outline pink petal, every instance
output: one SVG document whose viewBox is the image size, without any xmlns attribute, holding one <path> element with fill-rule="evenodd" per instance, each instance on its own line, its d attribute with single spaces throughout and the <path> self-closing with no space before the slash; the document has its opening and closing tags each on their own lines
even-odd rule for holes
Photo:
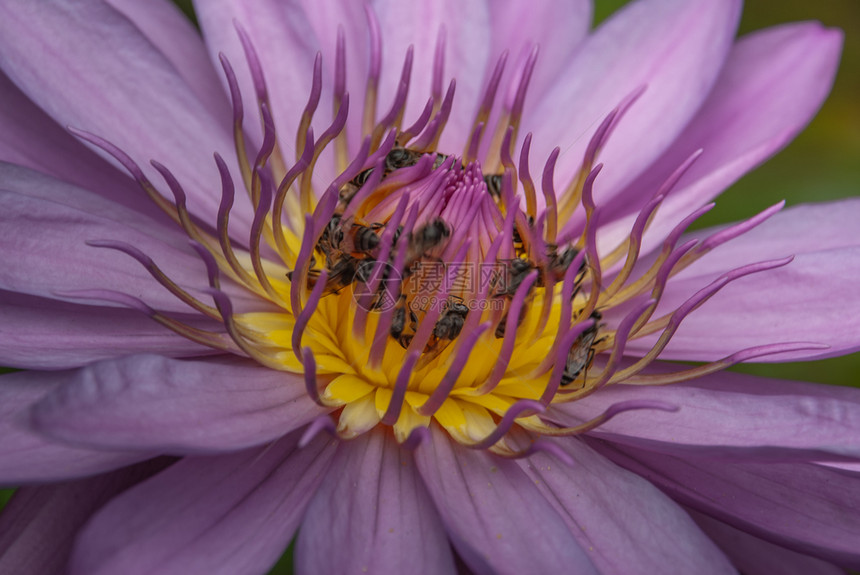
<svg viewBox="0 0 860 575">
<path fill-rule="evenodd" d="M 749 347 L 780 342 L 812 342 L 830 345 L 829 349 L 801 351 L 760 358 L 756 361 L 784 361 L 841 355 L 860 349 L 860 300 L 856 297 L 860 276 L 860 237 L 856 232 L 860 209 L 860 200 L 850 199 L 834 203 L 800 206 L 783 211 L 751 231 L 719 247 L 670 280 L 655 317 L 674 309 L 690 296 L 725 272 L 749 263 L 795 255 L 794 261 L 783 267 L 742 278 L 730 284 L 686 318 L 661 355 L 663 359 L 692 360 L 715 360 Z M 628 342 L 626 352 L 638 356 L 650 348 L 653 336 Z M 697 237 L 707 236 L 715 230 L 702 230 L 691 235 Z"/>
<path fill-rule="evenodd" d="M 165 216 L 131 179 L 124 175 L 87 148 L 56 123 L 25 95 L 0 70 L 0 125 L 4 126 L 0 134 L 0 161 L 12 163 L 40 171 L 107 197 L 136 211 L 143 212 L 158 218 Z"/>
<path fill-rule="evenodd" d="M 563 438 L 553 442 L 572 458 L 574 463 L 572 468 L 545 454 L 539 454 L 517 462 L 559 513 L 601 574 L 662 573 L 669 564 L 678 573 L 734 573 L 726 558 L 695 525 L 684 511 L 647 481 L 616 466 L 575 438 Z"/>
<path fill-rule="evenodd" d="M 675 500 L 737 528 L 773 543 L 847 567 L 860 568 L 860 552 L 856 544 L 860 537 L 860 485 L 856 477 L 844 475 L 814 464 L 802 463 L 733 463 L 729 465 L 720 460 L 688 457 L 683 459 L 650 451 L 603 442 L 593 442 L 593 446 L 616 463 L 646 478 Z"/>
<path fill-rule="evenodd" d="M 94 512 L 116 495 L 164 468 L 171 460 L 163 458 L 88 479 L 51 485 L 19 488 L 0 516 L 0 572 L 18 575 L 39 575 L 64 572 L 77 533 Z"/>
<path fill-rule="evenodd" d="M 175 3 L 168 0 L 150 0 L 144 3 L 133 0 L 103 0 L 122 14 L 154 45 L 173 66 L 206 109 L 215 118 L 229 117 L 230 107 L 225 93 L 220 89 L 220 77 L 210 63 L 205 45 L 195 27 L 179 9 Z"/>
<path fill-rule="evenodd" d="M 452 553 L 439 517 L 416 469 L 412 456 L 400 447 L 389 433 L 379 430 L 340 444 L 330 470 L 322 482 L 308 509 L 296 545 L 297 571 L 307 573 L 322 573 L 429 574 L 456 573 Z"/>
<path fill-rule="evenodd" d="M 509 70 L 520 56 L 534 45 L 539 45 L 539 55 L 537 65 L 528 85 L 532 103 L 558 82 L 566 73 L 571 59 L 586 38 L 592 19 L 592 4 L 590 0 L 554 0 L 535 3 L 525 3 L 514 0 L 497 0 L 491 3 L 490 19 L 491 25 L 491 42 L 489 54 L 492 64 L 504 50 L 509 50 Z"/>
<path fill-rule="evenodd" d="M 687 510 L 699 526 L 725 551 L 739 571 L 745 575 L 769 575 L 776 573 L 783 575 L 844 575 L 844 570 L 816 558 L 775 545 L 702 514 L 691 510 Z"/>
<path fill-rule="evenodd" d="M 177 226 L 167 226 L 140 215 L 97 195 L 25 169 L 0 163 L 0 177 L 3 183 L 0 195 L 4 208 L 0 214 L 0 253 L 4 254 L 0 278 L 0 288 L 47 298 L 81 301 L 68 292 L 96 289 L 114 290 L 137 297 L 155 309 L 188 313 L 194 311 L 157 283 L 142 265 L 128 255 L 112 250 L 90 246 L 87 242 L 97 240 L 113 240 L 132 245 L 150 257 L 174 281 L 202 300 L 209 302 L 211 298 L 203 290 L 209 286 L 204 264 L 188 245 L 188 239 Z M 230 289 L 243 307 L 258 300 L 243 290 Z"/>
<path fill-rule="evenodd" d="M 77 367 L 101 360 L 136 353 L 153 353 L 175 357 L 186 357 L 212 354 L 214 350 L 202 346 L 178 335 L 135 310 L 78 305 L 8 292 L 0 292 L 0 314 L 3 318 L 0 328 L 0 365 L 26 369 L 64 369 Z"/>
<path fill-rule="evenodd" d="M 338 30 L 342 27 L 345 52 L 346 90 L 350 97 L 349 114 L 345 130 L 350 151 L 354 153 L 359 149 L 362 140 L 361 125 L 370 59 L 369 54 L 369 35 L 365 10 L 365 3 L 348 0 L 292 0 L 285 17 L 295 19 L 294 14 L 303 10 L 312 31 L 316 49 L 322 52 L 323 75 L 323 96 L 316 116 L 330 122 L 333 107 L 331 101 L 334 79 Z M 300 99 L 299 106 L 291 110 L 285 108 L 283 114 L 288 114 L 291 121 L 289 132 L 282 134 L 290 144 L 289 151 L 294 147 L 296 127 L 295 123 L 304 107 L 310 91 L 311 77 L 309 72 L 298 84 L 293 80 L 286 79 L 287 84 L 282 88 L 294 92 L 288 97 Z M 383 51 L 382 64 L 383 74 L 399 77 L 405 54 L 389 53 L 385 47 L 383 39 Z M 380 94 L 377 118 L 382 117 L 396 95 L 392 92 Z M 305 49 L 295 53 L 295 58 L 304 58 L 295 65 L 306 68 L 314 59 Z M 266 69 L 267 77 L 281 78 L 281 60 L 275 62 L 273 67 Z M 315 134 L 320 135 L 327 126 L 318 120 L 314 124 Z"/>
<path fill-rule="evenodd" d="M 414 45 L 415 57 L 405 116 L 407 124 L 419 115 L 432 91 L 434 56 L 439 30 L 443 25 L 446 31 L 445 73 L 443 80 L 443 90 L 452 78 L 456 80 L 456 94 L 452 111 L 440 144 L 440 149 L 453 153 L 460 153 L 467 139 L 477 108 L 486 72 L 491 65 L 490 58 L 499 54 L 491 54 L 490 13 L 497 8 L 479 0 L 460 1 L 446 0 L 431 2 L 404 2 L 397 0 L 374 0 L 373 5 L 383 31 L 383 52 L 393 56 L 393 62 L 386 65 L 381 82 L 381 94 L 394 94 L 399 78 L 399 73 L 391 73 L 398 69 L 409 45 Z"/>
<path fill-rule="evenodd" d="M 536 112 L 524 119 L 523 134 L 530 131 L 536 133 L 531 155 L 542 162 L 556 145 L 562 149 L 556 176 L 557 189 L 562 190 L 579 166 L 590 137 L 604 118 L 628 96 L 645 86 L 646 90 L 617 126 L 600 156 L 606 167 L 594 186 L 597 204 L 606 203 L 666 149 L 698 109 L 712 87 L 731 45 L 740 13 L 740 2 L 735 0 L 641 0 L 627 5 L 607 21 L 585 41 L 559 82 L 542 98 L 533 100 Z"/>
<path fill-rule="evenodd" d="M 289 543 L 319 482 L 325 473 L 334 450 L 330 441 L 320 438 L 300 450 L 296 446 L 299 437 L 295 434 L 270 445 L 229 455 L 185 458 L 163 472 L 115 498 L 91 520 L 78 538 L 70 563 L 69 575 L 96 575 L 122 573 L 128 575 L 155 573 L 185 575 L 207 574 L 264 573 L 277 561 Z"/>
<path fill-rule="evenodd" d="M 714 457 L 751 458 L 779 461 L 860 457 L 860 447 L 855 439 L 860 435 L 860 390 L 819 384 L 761 378 L 735 373 L 723 372 L 687 382 L 664 386 L 612 385 L 578 401 L 554 406 L 552 417 L 567 425 L 592 419 L 617 402 L 648 400 L 661 402 L 679 407 L 677 412 L 644 409 L 629 412 L 612 419 L 589 433 L 595 437 L 682 457 L 690 455 Z M 661 371 L 674 371 L 688 367 L 663 364 Z"/>
<path fill-rule="evenodd" d="M 236 27 L 240 26 L 250 37 L 260 61 L 272 104 L 272 113 L 282 151 L 288 155 L 295 149 L 296 131 L 310 91 L 314 56 L 319 47 L 309 21 L 302 8 L 295 2 L 283 2 L 276 0 L 265 0 L 251 4 L 237 0 L 209 0 L 195 2 L 195 10 L 202 29 L 212 64 L 220 70 L 219 53 L 226 55 L 238 78 L 246 116 L 246 128 L 260 140 L 260 130 L 255 111 L 257 107 L 254 86 Z M 320 107 L 326 120 L 330 118 L 330 96 Z M 330 87 L 334 58 L 326 58 L 329 74 L 326 78 Z M 318 137 L 325 128 L 320 124 L 315 133 Z M 332 55 L 334 46 L 326 46 Z"/>
<path fill-rule="evenodd" d="M 816 464 L 832 469 L 838 470 L 847 474 L 856 474 L 860 475 L 860 463 L 852 462 L 816 462 Z"/>
<path fill-rule="evenodd" d="M 513 573 L 597 573 L 596 568 L 571 533 L 562 518 L 530 479 L 515 462 L 457 445 L 440 430 L 433 428 L 431 437 L 416 450 L 415 457 L 418 468 L 458 554 L 473 571 L 480 573 L 508 572 Z"/>
<path fill-rule="evenodd" d="M 838 64 L 842 41 L 842 31 L 823 28 L 819 23 L 795 23 L 772 28 L 745 36 L 735 45 L 713 90 L 702 108 L 672 146 L 644 174 L 621 193 L 605 215 L 607 219 L 629 214 L 642 206 L 679 165 L 700 147 L 704 151 L 661 206 L 645 237 L 646 246 L 660 241 L 684 217 L 716 196 L 745 173 L 784 147 L 813 117 L 830 91 Z M 635 213 L 606 228 L 601 239 L 613 247 L 632 226 Z"/>
<path fill-rule="evenodd" d="M 149 458 L 149 454 L 72 448 L 34 433 L 26 428 L 28 408 L 70 378 L 69 372 L 20 372 L 0 376 L 0 438 L 0 485 L 12 486 L 35 482 L 54 481 L 87 476 L 119 468 Z"/>
<path fill-rule="evenodd" d="M 214 222 L 219 201 L 217 191 L 221 187 L 211 154 L 216 150 L 229 159 L 234 156 L 229 117 L 212 117 L 174 66 L 146 36 L 126 17 L 100 0 L 84 0 L 73 5 L 58 2 L 4 3 L 0 9 L 0 66 L 28 97 L 62 125 L 70 125 L 104 137 L 130 154 L 155 183 L 162 181 L 148 163 L 154 157 L 173 170 L 189 195 L 189 209 L 206 221 Z M 250 203 L 240 202 L 234 210 L 232 221 L 236 228 L 248 229 L 251 216 Z M 238 167 L 232 166 L 234 177 L 238 177 Z"/>
<path fill-rule="evenodd" d="M 32 409 L 32 423 L 35 429 L 48 436 L 73 443 L 101 448 L 141 449 L 177 453 L 235 450 L 268 442 L 306 424 L 323 412 L 306 394 L 302 377 L 268 369 L 251 362 L 234 360 L 179 361 L 157 356 L 131 356 L 117 360 L 103 362 L 75 371 L 60 389 L 44 398 Z"/>
</svg>

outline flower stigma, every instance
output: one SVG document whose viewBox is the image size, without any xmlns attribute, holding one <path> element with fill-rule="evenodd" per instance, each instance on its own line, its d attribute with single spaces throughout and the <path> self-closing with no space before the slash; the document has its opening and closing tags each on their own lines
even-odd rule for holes
<svg viewBox="0 0 860 575">
<path fill-rule="evenodd" d="M 347 440 L 381 425 L 390 427 L 398 441 L 408 446 L 420 441 L 434 421 L 460 444 L 516 457 L 552 447 L 541 436 L 574 435 L 589 431 L 619 413 L 633 409 L 676 409 L 662 402 L 623 402 L 574 427 L 563 427 L 552 419 L 552 404 L 574 401 L 615 383 L 661 385 L 695 378 L 762 355 L 808 348 L 810 344 L 786 343 L 746 349 L 715 362 L 667 373 L 648 370 L 687 315 L 736 278 L 786 265 L 792 258 L 756 263 L 729 271 L 670 312 L 655 314 L 669 279 L 719 245 L 755 227 L 781 208 L 781 204 L 702 240 L 680 241 L 688 226 L 714 204 L 691 213 L 670 232 L 656 253 L 640 259 L 641 241 L 662 201 L 701 152 L 689 156 L 639 211 L 628 236 L 613 249 L 597 248 L 600 210 L 593 193 L 602 148 L 645 89 L 635 90 L 601 121 L 570 181 L 557 188 L 554 170 L 562 149 L 553 149 L 536 179 L 532 177 L 530 151 L 533 134 L 518 134 L 531 76 L 539 58 L 536 46 L 515 64 L 513 74 L 505 75 L 509 54 L 503 53 L 487 83 L 468 138 L 458 150 L 439 147 L 455 98 L 455 81 L 443 86 L 445 33 L 439 32 L 430 93 L 419 117 L 405 121 L 405 104 L 413 69 L 413 50 L 407 51 L 398 88 L 388 112 L 377 118 L 377 95 L 382 54 L 378 23 L 368 8 L 371 59 L 360 123 L 361 149 L 350 151 L 347 123 L 351 99 L 345 88 L 346 55 L 343 31 L 339 31 L 334 70 L 331 124 L 316 138 L 311 126 L 323 93 L 322 56 L 314 61 L 312 88 L 289 155 L 284 153 L 286 140 L 277 135 L 265 79 L 251 40 L 238 29 L 253 81 L 256 112 L 263 127 L 260 144 L 246 135 L 244 98 L 231 63 L 222 55 L 221 62 L 232 99 L 235 148 L 242 177 L 235 180 L 222 156 L 214 155 L 222 186 L 217 222 L 208 226 L 191 218 L 181 184 L 164 164 L 152 162 L 174 197 L 169 202 L 128 155 L 98 136 L 75 129 L 73 133 L 115 157 L 133 175 L 149 196 L 183 228 L 208 269 L 212 305 L 189 294 L 135 247 L 113 240 L 91 241 L 90 245 L 122 251 L 141 262 L 158 282 L 198 312 L 223 324 L 223 331 L 202 330 L 160 313 L 130 295 L 101 291 L 96 295 L 135 307 L 181 335 L 211 348 L 250 358 L 272 369 L 303 375 L 308 395 L 331 412 L 310 426 L 306 439 L 325 427 Z M 237 187 L 244 188 L 255 213 L 248 238 L 231 237 L 229 219 Z M 260 298 L 264 311 L 235 310 L 221 282 L 237 283 Z M 627 341 L 650 336 L 656 343 L 640 358 L 622 359 Z M 321 187 L 328 165 L 334 165 L 336 176 Z"/>
</svg>

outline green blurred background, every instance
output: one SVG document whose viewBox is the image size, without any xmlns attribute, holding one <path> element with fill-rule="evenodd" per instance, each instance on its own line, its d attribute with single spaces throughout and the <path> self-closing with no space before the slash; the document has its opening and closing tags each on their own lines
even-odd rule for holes
<svg viewBox="0 0 860 575">
<path fill-rule="evenodd" d="M 720 197 L 716 208 L 702 219 L 700 225 L 704 226 L 746 218 L 784 198 L 789 205 L 807 202 L 818 202 L 860 195 L 860 107 L 857 102 L 860 91 L 860 2 L 856 0 L 831 0 L 819 4 L 804 0 L 747 0 L 741 25 L 741 34 L 758 29 L 791 21 L 816 20 L 844 30 L 846 38 L 842 62 L 833 93 L 811 125 L 783 152 L 750 174 Z M 737 371 L 765 376 L 860 387 L 860 353 L 828 360 L 790 364 L 747 364 L 732 368 Z M 595 17 L 598 23 L 624 4 L 627 0 L 595 0 Z M 291 549 L 271 573 L 276 574 L 291 573 Z M 192 18 L 191 0 L 174 0 Z M 11 494 L 11 490 L 0 490 L 0 509 Z"/>
</svg>

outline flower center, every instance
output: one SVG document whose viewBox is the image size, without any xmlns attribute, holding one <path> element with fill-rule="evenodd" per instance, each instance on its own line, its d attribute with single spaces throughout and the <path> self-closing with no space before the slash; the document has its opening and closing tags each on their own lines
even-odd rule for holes
<svg viewBox="0 0 860 575">
<path fill-rule="evenodd" d="M 717 246 L 766 219 L 774 209 L 700 242 L 677 244 L 686 227 L 710 206 L 693 213 L 673 230 L 648 265 L 637 266 L 642 237 L 661 202 L 698 154 L 681 166 L 641 210 L 628 237 L 612 251 L 599 250 L 596 238 L 599 216 L 591 190 L 601 167 L 596 160 L 612 130 L 642 91 L 629 96 L 598 128 L 574 177 L 557 193 L 554 182 L 558 148 L 546 159 L 539 190 L 530 174 L 531 133 L 525 137 L 514 162 L 518 126 L 537 53 L 534 49 L 515 71 L 510 102 L 503 102 L 491 134 L 487 127 L 508 58 L 503 54 L 490 79 L 469 137 L 460 152 L 437 149 L 455 97 L 453 81 L 442 98 L 443 33 L 433 72 L 433 91 L 422 113 L 410 126 L 404 123 L 404 106 L 413 61 L 410 49 L 390 112 L 377 120 L 375 112 L 380 61 L 379 38 L 371 37 L 371 63 L 362 121 L 363 145 L 350 152 L 346 134 L 350 98 L 344 91 L 345 51 L 341 33 L 336 57 L 332 123 L 317 140 L 310 127 L 322 92 L 321 61 L 317 56 L 310 99 L 299 123 L 294 163 L 281 153 L 263 75 L 251 42 L 240 29 L 263 127 L 263 137 L 254 157 L 249 157 L 242 98 L 231 64 L 221 58 L 233 100 L 235 145 L 244 186 L 255 214 L 245 248 L 231 236 L 228 225 L 236 185 L 223 159 L 215 155 L 222 182 L 222 200 L 214 235 L 197 225 L 187 211 L 183 189 L 166 167 L 154 162 L 175 198 L 168 203 L 127 155 L 99 137 L 76 130 L 80 137 L 106 150 L 126 166 L 153 200 L 184 228 L 208 269 L 214 306 L 200 301 L 169 280 L 146 255 L 119 241 L 98 241 L 91 244 L 121 250 L 142 262 L 159 282 L 199 312 L 224 323 L 224 332 L 206 332 L 165 316 L 125 294 L 97 294 L 141 309 L 172 330 L 211 347 L 250 357 L 272 369 L 303 375 L 309 396 L 331 410 L 332 417 L 312 429 L 328 426 L 347 439 L 381 425 L 389 426 L 400 442 L 408 443 L 435 422 L 461 443 L 507 455 L 525 454 L 541 445 L 534 436 L 582 433 L 626 409 L 672 407 L 651 402 L 618 404 L 596 419 L 568 429 L 552 423 L 551 404 L 576 400 L 613 383 L 665 384 L 701 375 L 756 356 L 789 350 L 790 344 L 745 350 L 717 362 L 672 373 L 648 374 L 645 369 L 661 352 L 684 317 L 730 281 L 747 274 L 783 265 L 790 260 L 754 264 L 728 273 L 670 313 L 653 317 L 668 278 Z M 236 311 L 221 286 L 224 277 L 259 296 L 264 311 Z M 627 340 L 659 334 L 651 351 L 642 358 L 621 362 Z M 322 191 L 313 184 L 328 149 L 339 174 Z"/>
<path fill-rule="evenodd" d="M 534 228 L 523 218 L 519 230 L 515 221 L 518 209 L 505 209 L 501 189 L 511 196 L 510 181 L 502 186 L 497 175 L 483 176 L 477 161 L 464 166 L 459 159 L 399 145 L 338 189 L 336 205 L 306 261 L 297 261 L 288 275 L 292 289 L 309 294 L 298 299 L 305 310 L 313 309 L 301 331 L 301 344 L 314 359 L 321 403 L 341 409 L 337 427 L 344 436 L 353 436 L 384 422 L 392 425 L 398 438 L 404 441 L 414 429 L 426 427 L 432 418 L 460 441 L 474 443 L 492 434 L 500 418 L 522 399 L 537 400 L 547 395 L 555 362 L 546 360 L 547 352 L 555 347 L 565 317 L 571 317 L 578 334 L 558 370 L 554 388 L 579 382 L 568 391 L 583 391 L 587 386 L 585 374 L 599 345 L 597 312 L 584 313 L 589 301 L 578 289 L 590 275 L 580 251 L 570 245 L 562 249 L 533 241 Z M 273 350 L 272 364 L 299 337 L 294 313 L 236 316 L 242 332 L 259 349 Z M 304 370 L 305 350 L 280 363 L 282 368 Z M 291 334 L 289 345 L 280 334 Z M 280 321 L 282 330 L 271 328 Z"/>
</svg>

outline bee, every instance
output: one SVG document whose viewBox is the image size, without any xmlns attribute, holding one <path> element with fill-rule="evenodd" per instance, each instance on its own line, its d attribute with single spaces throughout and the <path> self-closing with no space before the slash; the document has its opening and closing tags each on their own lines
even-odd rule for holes
<svg viewBox="0 0 860 575">
<path fill-rule="evenodd" d="M 595 354 L 595 345 L 602 340 L 597 339 L 599 330 L 599 326 L 597 322 L 602 318 L 601 314 L 595 310 L 590 317 L 595 323 L 577 337 L 569 350 L 564 370 L 561 379 L 560 386 L 566 386 L 573 382 L 581 372 L 586 371 L 591 364 Z"/>
<path fill-rule="evenodd" d="M 459 335 L 465 323 L 465 319 L 470 309 L 461 301 L 457 302 L 450 299 L 446 304 L 445 310 L 435 324 L 433 333 L 434 337 L 440 340 L 453 340 Z"/>
<path fill-rule="evenodd" d="M 402 147 L 395 147 L 386 155 L 383 175 L 379 181 L 383 180 L 393 172 L 399 169 L 415 165 L 426 153 Z M 339 190 L 339 201 L 336 212 L 343 213 L 356 193 L 366 182 L 374 168 L 368 168 L 359 173 Z M 438 153 L 434 162 L 433 169 L 439 168 L 448 156 Z"/>
<path fill-rule="evenodd" d="M 339 293 L 343 289 L 353 283 L 360 274 L 359 260 L 341 252 L 340 256 L 332 257 L 331 263 L 325 266 L 328 271 L 328 275 L 325 287 L 323 291 L 322 296 Z M 307 277 L 307 285 L 309 290 L 314 288 L 321 275 L 321 270 L 317 269 L 309 269 Z M 292 281 L 294 272 L 291 271 L 287 273 L 287 278 Z"/>
<path fill-rule="evenodd" d="M 390 328 L 390 334 L 404 349 L 408 348 L 418 328 L 418 317 L 408 304 L 407 300 L 405 296 L 401 296 L 396 305 Z"/>
<path fill-rule="evenodd" d="M 423 226 L 413 233 L 409 243 L 418 251 L 426 252 L 440 244 L 452 234 L 450 228 L 441 218 L 437 218 Z"/>
<path fill-rule="evenodd" d="M 561 281 L 573 261 L 580 252 L 576 249 L 570 246 L 560 253 L 557 246 L 551 244 L 547 246 L 547 264 L 543 271 L 552 276 L 557 281 Z M 584 260 L 580 265 L 580 271 L 585 267 Z M 542 284 L 542 277 L 537 280 Z"/>
<path fill-rule="evenodd" d="M 537 268 L 532 262 L 522 258 L 514 258 L 516 259 L 506 261 L 506 273 L 502 275 L 500 285 L 496 286 L 494 296 L 512 299 L 520 286 L 532 270 Z M 498 340 L 505 336 L 507 317 L 507 312 L 497 325 L 495 332 L 495 336 Z M 520 311 L 520 314 L 517 320 L 517 326 L 521 325 L 526 309 L 525 303 Z M 528 298 L 534 286 L 534 285 L 529 290 Z"/>
<path fill-rule="evenodd" d="M 533 263 L 520 257 L 505 261 L 505 272 L 500 278 L 500 283 L 495 288 L 494 296 L 512 298 L 521 284 L 532 270 L 537 269 Z"/>
<path fill-rule="evenodd" d="M 515 254 L 519 257 L 524 256 L 527 252 L 524 242 L 518 228 L 515 225 L 512 230 L 512 242 Z"/>
<path fill-rule="evenodd" d="M 404 268 L 409 272 L 417 261 L 422 258 L 427 256 L 428 252 L 439 246 L 449 238 L 451 234 L 451 228 L 440 218 L 436 218 L 411 233 L 408 238 L 405 264 Z M 401 230 L 397 230 L 395 236 L 399 236 Z"/>
<path fill-rule="evenodd" d="M 497 325 L 494 334 L 497 339 L 501 339 L 505 337 L 506 329 L 506 325 L 508 314 L 506 313 L 501 319 Z M 525 307 L 521 308 L 519 316 L 517 320 L 517 328 L 521 325 L 524 318 L 525 312 Z"/>
<path fill-rule="evenodd" d="M 340 245 L 344 238 L 342 223 L 340 215 L 335 214 L 323 230 L 321 236 L 316 245 L 317 250 L 325 255 L 328 262 L 329 254 L 340 251 Z"/>
<path fill-rule="evenodd" d="M 436 153 L 436 156 L 434 161 L 433 168 L 434 170 L 440 167 L 445 161 L 450 156 L 444 154 Z M 460 164 L 460 165 L 462 169 L 462 164 Z"/>
<path fill-rule="evenodd" d="M 353 178 L 349 183 L 356 191 L 364 185 L 369 177 L 373 171 L 373 168 L 369 168 L 362 171 Z"/>
<path fill-rule="evenodd" d="M 385 176 L 399 169 L 415 165 L 425 153 L 401 147 L 395 147 L 386 155 L 385 162 Z"/>
<path fill-rule="evenodd" d="M 343 222 L 340 215 L 334 215 L 324 229 L 315 249 L 325 258 L 325 268 L 328 272 L 326 284 L 322 294 L 323 296 L 339 292 L 356 281 L 367 281 L 369 273 L 370 266 L 365 265 L 369 258 L 362 250 L 357 257 L 346 250 L 348 243 L 345 238 Z M 320 269 L 308 269 L 307 285 L 310 290 L 314 288 L 320 276 Z M 373 240 L 363 238 L 363 247 Z M 287 277 L 292 280 L 293 272 L 288 272 Z M 372 235 L 377 236 L 370 228 L 366 228 Z"/>
<path fill-rule="evenodd" d="M 465 324 L 465 319 L 469 312 L 468 306 L 463 303 L 463 299 L 457 296 L 449 296 L 442 313 L 435 323 L 431 337 L 424 350 L 421 358 L 416 365 L 416 369 L 420 369 L 441 354 L 453 340 L 459 336 Z"/>
<path fill-rule="evenodd" d="M 484 175 L 484 180 L 488 191 L 493 198 L 497 201 L 501 199 L 502 183 L 502 174 L 492 174 L 490 175 Z"/>
<path fill-rule="evenodd" d="M 378 223 L 367 226 L 356 224 L 352 225 L 350 237 L 352 246 L 352 252 L 361 254 L 368 255 L 380 245 L 380 238 L 378 234 L 378 230 L 382 229 L 385 225 Z"/>
</svg>

